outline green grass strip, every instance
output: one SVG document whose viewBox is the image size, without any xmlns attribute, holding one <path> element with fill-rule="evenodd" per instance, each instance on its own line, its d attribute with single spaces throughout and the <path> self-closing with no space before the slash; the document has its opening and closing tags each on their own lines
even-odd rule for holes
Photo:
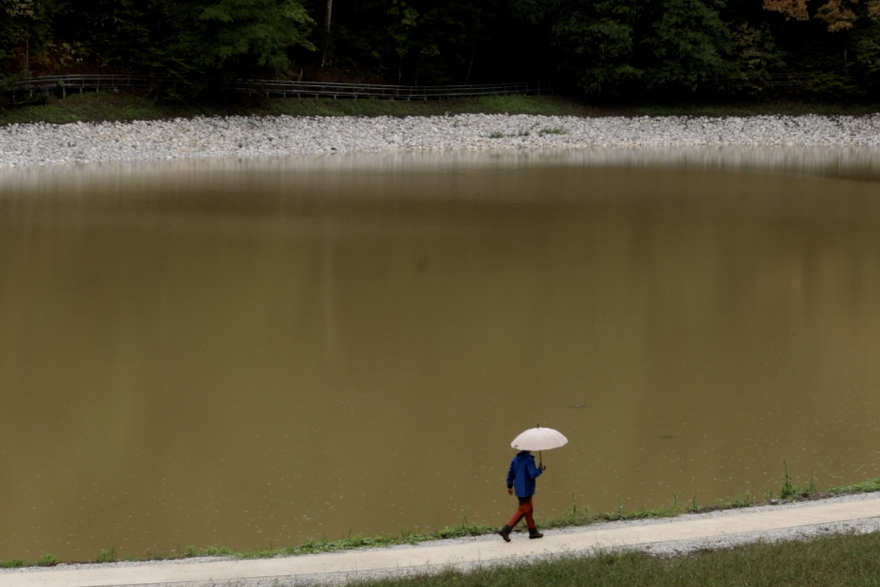
<svg viewBox="0 0 880 587">
<path fill-rule="evenodd" d="M 565 556 L 508 565 L 489 565 L 467 572 L 450 569 L 434 575 L 426 574 L 397 579 L 376 580 L 351 583 L 357 587 L 448 587 L 531 587 L 537 585 L 544 587 L 644 587 L 767 586 L 832 587 L 880 586 L 880 534 L 855 535 L 854 534 L 821 537 L 811 540 L 774 543 L 752 543 L 727 549 L 705 550 L 694 554 L 671 557 L 660 557 L 641 552 L 602 552 L 589 556 Z"/>
<path fill-rule="evenodd" d="M 467 113 L 564 115 L 585 116 L 595 112 L 589 106 L 565 98 L 553 96 L 499 96 L 423 101 L 406 101 L 373 99 L 345 100 L 302 98 L 273 99 L 232 96 L 227 100 L 189 104 L 158 101 L 144 94 L 128 92 L 102 92 L 96 93 L 74 94 L 63 99 L 52 97 L 44 104 L 18 107 L 4 110 L 0 107 L 0 125 L 42 122 L 56 124 L 86 122 L 148 120 L 187 118 L 198 116 L 390 116 L 394 117 L 417 116 L 438 116 Z"/>
<path fill-rule="evenodd" d="M 869 480 L 856 484 L 846 485 L 829 490 L 829 492 L 835 495 L 840 495 L 875 492 L 880 491 L 880 478 Z"/>
<path fill-rule="evenodd" d="M 232 95 L 223 100 L 186 103 L 157 100 L 142 92 L 132 91 L 109 92 L 105 91 L 70 95 L 64 99 L 48 95 L 45 104 L 0 108 L 0 125 L 40 122 L 58 124 L 85 122 L 147 120 L 186 118 L 198 116 L 393 116 L 437 116 L 466 113 L 571 116 L 748 116 L 782 114 L 791 115 L 815 114 L 830 115 L 853 115 L 877 113 L 880 109 L 880 103 L 875 102 L 847 104 L 794 101 L 636 105 L 591 104 L 560 96 L 495 96 L 419 101 L 364 99 L 267 98 Z M 549 127 L 535 130 L 536 134 L 560 134 L 564 129 Z"/>
</svg>

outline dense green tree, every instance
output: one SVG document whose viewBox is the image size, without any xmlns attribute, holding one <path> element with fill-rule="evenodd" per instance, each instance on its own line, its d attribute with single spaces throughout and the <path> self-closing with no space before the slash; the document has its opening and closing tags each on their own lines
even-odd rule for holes
<svg viewBox="0 0 880 587">
<path fill-rule="evenodd" d="M 479 44 L 491 40 L 486 33 L 485 25 L 491 20 L 491 14 L 484 8 L 476 6 L 469 2 L 462 2 L 458 0 L 435 0 L 420 4 L 422 12 L 409 63 L 414 83 L 428 84 L 451 83 L 463 83 L 469 80 Z"/>
<path fill-rule="evenodd" d="M 730 24 L 721 18 L 721 13 L 725 6 L 724 0 L 662 0 L 652 5 L 651 21 L 642 40 L 646 86 L 650 89 L 675 91 L 685 89 L 694 91 L 702 84 L 710 84 L 721 89 L 728 89 L 737 84 L 737 67 L 734 58 L 735 40 Z"/>
<path fill-rule="evenodd" d="M 573 80 L 581 90 L 590 95 L 600 96 L 604 94 L 619 95 L 622 90 L 643 75 L 643 70 L 634 65 L 637 46 L 636 26 L 642 11 L 641 3 L 636 0 L 572 0 L 565 3 L 552 29 L 554 44 L 560 53 L 560 69 L 564 77 Z"/>
<path fill-rule="evenodd" d="M 391 42 L 397 63 L 397 82 L 401 83 L 403 58 L 410 54 L 415 43 L 417 26 L 419 22 L 419 11 L 404 0 L 390 0 L 390 4 L 386 10 L 389 20 L 387 31 L 388 38 Z"/>
<path fill-rule="evenodd" d="M 21 71 L 111 71 L 151 72 L 178 87 L 189 83 L 198 88 L 208 81 L 227 82 L 235 78 L 289 76 L 347 81 L 364 80 L 421 85 L 543 79 L 558 89 L 600 98 L 678 96 L 723 92 L 733 95 L 769 93 L 773 73 L 791 74 L 792 91 L 825 97 L 868 96 L 880 87 L 880 0 L 544 0 L 0 0 L 0 74 L 7 76 Z"/>
<path fill-rule="evenodd" d="M 110 71 L 116 70 L 147 69 L 164 71 L 168 57 L 168 48 L 176 38 L 179 16 L 176 12 L 177 4 L 172 0 L 68 0 L 57 7 L 54 26 L 55 43 L 48 47 L 50 55 L 44 66 L 67 67 L 70 61 L 87 56 L 93 64 Z"/>
<path fill-rule="evenodd" d="M 334 23 L 329 45 L 330 49 L 325 65 L 332 69 L 368 69 L 395 83 L 419 84 L 462 83 L 473 80 L 473 74 L 490 54 L 486 50 L 494 41 L 490 32 L 494 18 L 493 1 L 478 4 L 461 0 L 363 0 L 356 2 L 335 2 L 334 7 Z"/>
<path fill-rule="evenodd" d="M 28 63 L 27 46 L 30 21 L 34 19 L 36 15 L 33 0 L 0 0 L 0 63 L 6 66 L 2 68 L 8 72 L 28 69 Z M 21 47 L 25 45 L 24 63 L 17 67 L 11 63 L 16 56 L 16 50 Z"/>
<path fill-rule="evenodd" d="M 227 81 L 237 77 L 251 77 L 256 74 L 281 75 L 290 73 L 288 51 L 296 47 L 316 49 L 309 39 L 309 32 L 314 22 L 302 5 L 294 0 L 221 0 L 209 3 L 199 2 L 180 8 L 182 26 L 178 42 L 173 48 L 174 57 L 184 60 L 199 72 L 210 77 Z"/>
<path fill-rule="evenodd" d="M 729 86 L 729 90 L 756 94 L 767 91 L 773 71 L 780 71 L 785 67 L 784 54 L 777 45 L 769 25 L 765 22 L 758 26 L 754 26 L 742 19 L 732 30 L 734 41 L 734 52 L 733 59 L 736 70 L 736 78 Z"/>
<path fill-rule="evenodd" d="M 859 76 L 866 91 L 877 92 L 880 88 L 880 22 L 871 21 L 854 33 L 853 38 L 854 57 L 853 66 Z"/>
</svg>

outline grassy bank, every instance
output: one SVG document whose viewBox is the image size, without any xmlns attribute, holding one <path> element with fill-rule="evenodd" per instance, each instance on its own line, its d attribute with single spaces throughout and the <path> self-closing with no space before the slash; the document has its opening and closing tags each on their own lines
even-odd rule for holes
<svg viewBox="0 0 880 587">
<path fill-rule="evenodd" d="M 207 116 L 251 115 L 332 116 L 428 116 L 465 113 L 593 116 L 653 116 L 676 115 L 705 116 L 783 114 L 793 115 L 812 114 L 866 114 L 880 112 L 880 103 L 852 104 L 827 104 L 790 101 L 698 104 L 632 105 L 619 106 L 593 105 L 560 96 L 497 96 L 425 101 L 399 101 L 372 99 L 345 100 L 302 98 L 277 99 L 234 97 L 230 100 L 195 104 L 178 104 L 157 101 L 144 94 L 135 92 L 102 92 L 98 93 L 75 94 L 63 99 L 51 96 L 45 104 L 4 109 L 0 108 L 0 125 L 39 122 L 58 124 L 80 122 L 150 120 Z"/>
<path fill-rule="evenodd" d="M 453 585 L 457 587 L 513 587 L 526 586 L 561 587 L 593 585 L 605 587 L 629 587 L 640 586 L 663 587 L 748 586 L 847 587 L 880 585 L 880 534 L 827 536 L 807 541 L 785 542 L 775 544 L 757 543 L 675 557 L 656 557 L 642 552 L 604 553 L 597 556 L 567 556 L 527 563 L 490 566 L 467 572 L 451 570 L 435 575 L 357 582 L 351 584 L 361 587 L 444 587 Z"/>
<path fill-rule="evenodd" d="M 234 97 L 230 100 L 195 104 L 180 104 L 159 102 L 143 94 L 123 92 L 74 94 L 64 99 L 51 97 L 46 104 L 19 107 L 0 111 L 0 125 L 16 123 L 39 122 L 56 123 L 172 119 L 177 117 L 250 115 L 259 116 L 281 115 L 300 116 L 429 116 L 465 113 L 496 113 L 588 116 L 595 113 L 589 106 L 557 96 L 495 96 L 446 100 L 416 101 L 402 101 L 373 99 L 345 100 L 302 98 L 277 99 Z"/>
<path fill-rule="evenodd" d="M 735 498 L 716 500 L 712 505 L 700 505 L 696 493 L 683 503 L 674 493 L 670 505 L 659 509 L 639 509 L 626 512 L 622 502 L 611 512 L 596 512 L 573 503 L 567 514 L 536 520 L 541 528 L 556 528 L 581 526 L 610 521 L 673 517 L 686 513 L 700 513 L 724 509 L 731 509 L 761 505 L 790 503 L 837 496 L 880 491 L 880 478 L 819 491 L 813 478 L 801 484 L 795 483 L 789 475 L 786 467 L 779 492 L 767 491 L 760 499 L 750 492 Z M 230 548 L 213 546 L 202 548 L 190 546 L 169 551 L 148 551 L 142 557 L 127 558 L 123 560 L 166 560 L 208 556 L 228 556 L 243 559 L 250 559 L 344 551 L 358 548 L 381 547 L 405 544 L 413 545 L 430 541 L 490 534 L 497 531 L 498 527 L 470 523 L 464 518 L 459 525 L 425 533 L 403 531 L 395 535 L 361 536 L 349 536 L 336 540 L 310 540 L 306 543 L 289 547 L 240 552 Z M 47 554 L 39 561 L 27 561 L 19 559 L 0 561 L 0 568 L 15 568 L 29 566 L 52 566 L 60 562 L 51 554 Z M 86 562 L 113 562 L 119 560 L 115 548 L 101 550 L 95 560 Z"/>
</svg>

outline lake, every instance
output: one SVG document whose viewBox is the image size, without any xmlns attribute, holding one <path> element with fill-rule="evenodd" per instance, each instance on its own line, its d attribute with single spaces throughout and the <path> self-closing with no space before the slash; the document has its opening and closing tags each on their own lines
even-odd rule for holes
<svg viewBox="0 0 880 587">
<path fill-rule="evenodd" d="M 504 484 L 516 434 L 539 423 L 567 434 L 569 445 L 542 455 L 548 467 L 534 499 L 537 517 L 563 514 L 575 502 L 599 511 L 664 507 L 674 499 L 711 504 L 718 498 L 780 491 L 784 459 L 794 480 L 827 487 L 880 476 L 880 187 L 876 153 L 788 151 L 653 153 L 356 156 L 79 166 L 0 172 L 0 559 L 36 559 L 49 552 L 64 560 L 86 560 L 113 546 L 120 558 L 196 545 L 256 549 L 348 535 L 433 530 L 467 521 L 502 526 L 516 507 Z"/>
</svg>

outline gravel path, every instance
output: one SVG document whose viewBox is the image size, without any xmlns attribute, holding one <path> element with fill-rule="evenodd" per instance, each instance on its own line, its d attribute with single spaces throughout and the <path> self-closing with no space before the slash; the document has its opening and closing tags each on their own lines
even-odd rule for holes
<svg viewBox="0 0 880 587">
<path fill-rule="evenodd" d="M 249 157 L 299 154 L 446 151 L 498 151 L 573 148 L 601 148 L 812 147 L 880 149 L 880 114 L 861 116 L 772 116 L 708 118 L 704 117 L 610 117 L 598 118 L 468 114 L 451 116 L 394 118 L 388 117 L 220 117 L 120 123 L 31 124 L 0 126 L 0 168 L 100 162 L 243 156 Z"/>
<path fill-rule="evenodd" d="M 218 558 L 95 565 L 60 565 L 52 569 L 27 569 L 0 571 L 0 587 L 26 585 L 53 586 L 139 585 L 153 587 L 172 584 L 254 587 L 343 584 L 352 579 L 365 579 L 393 575 L 404 576 L 441 570 L 451 565 L 465 569 L 484 564 L 504 564 L 541 557 L 550 558 L 584 550 L 585 539 L 595 539 L 593 545 L 618 544 L 612 548 L 641 549 L 659 556 L 676 555 L 706 548 L 724 548 L 748 542 L 805 539 L 826 534 L 848 532 L 864 533 L 880 531 L 880 493 L 847 496 L 806 502 L 684 515 L 674 518 L 616 522 L 545 531 L 545 539 L 530 542 L 524 535 L 515 535 L 511 544 L 505 544 L 495 535 L 440 541 L 381 549 L 361 550 L 330 554 L 234 562 Z M 210 577 L 225 573 L 237 578 L 213 581 Z M 230 573 L 229 564 L 242 571 Z M 379 559 L 387 562 L 372 565 Z M 595 553 L 595 546 L 586 549 Z"/>
</svg>

